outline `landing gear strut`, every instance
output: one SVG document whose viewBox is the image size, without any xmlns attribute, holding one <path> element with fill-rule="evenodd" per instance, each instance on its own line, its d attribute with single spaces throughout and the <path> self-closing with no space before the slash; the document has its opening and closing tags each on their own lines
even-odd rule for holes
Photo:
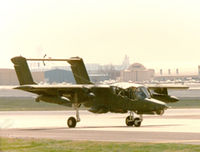
<svg viewBox="0 0 200 152">
<path fill-rule="evenodd" d="M 133 126 L 134 125 L 136 127 L 140 127 L 141 125 L 142 120 L 143 122 L 143 118 L 141 114 L 140 117 L 138 117 L 134 118 L 134 114 L 133 111 L 130 111 L 130 115 L 126 117 L 126 118 L 125 122 L 127 126 Z"/>
<path fill-rule="evenodd" d="M 76 118 L 72 117 L 68 118 L 67 123 L 68 127 L 71 128 L 75 128 L 78 121 L 79 122 L 80 122 L 79 109 L 79 108 L 81 105 L 77 103 L 78 101 L 77 94 L 75 94 L 75 102 L 74 107 L 76 111 Z"/>
</svg>

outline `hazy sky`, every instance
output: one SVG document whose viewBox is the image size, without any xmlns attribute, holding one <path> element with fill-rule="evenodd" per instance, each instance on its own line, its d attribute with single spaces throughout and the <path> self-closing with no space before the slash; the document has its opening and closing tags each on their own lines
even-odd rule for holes
<svg viewBox="0 0 200 152">
<path fill-rule="evenodd" d="M 178 68 L 195 72 L 197 71 L 197 65 L 200 64 L 200 0 L 4 0 L 0 2 L 0 49 L 1 53 L 0 60 L 0 67 L 12 67 L 10 58 L 17 55 L 21 55 L 27 57 L 42 57 L 46 54 L 51 57 L 62 58 L 68 58 L 72 56 L 79 56 L 83 58 L 85 62 L 90 63 L 111 64 L 121 64 L 126 53 L 130 58 L 130 63 L 139 62 L 150 68 L 160 69 L 161 68 L 166 69 L 171 68 L 172 70 Z"/>
</svg>

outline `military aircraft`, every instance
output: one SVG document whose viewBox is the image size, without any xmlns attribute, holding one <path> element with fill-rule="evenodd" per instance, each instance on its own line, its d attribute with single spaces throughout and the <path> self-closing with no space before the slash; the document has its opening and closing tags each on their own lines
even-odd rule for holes
<svg viewBox="0 0 200 152">
<path fill-rule="evenodd" d="M 76 111 L 76 117 L 70 117 L 67 121 L 68 128 L 72 128 L 76 127 L 77 122 L 80 122 L 79 111 L 80 106 L 83 105 L 89 108 L 89 111 L 95 113 L 105 113 L 109 112 L 120 113 L 125 113 L 130 112 L 129 116 L 126 117 L 125 122 L 127 126 L 133 126 L 139 127 L 143 119 L 142 114 L 155 114 L 162 115 L 168 107 L 166 103 L 169 102 L 175 102 L 179 100 L 177 98 L 169 95 L 167 89 L 186 89 L 189 87 L 183 86 L 171 86 L 151 85 L 149 88 L 141 84 L 127 83 L 119 83 L 111 84 L 107 85 L 95 84 L 91 82 L 87 72 L 82 58 L 77 57 L 73 57 L 69 59 L 27 59 L 21 56 L 17 56 L 12 58 L 11 60 L 14 64 L 14 66 L 20 85 L 14 88 L 37 94 L 36 102 L 42 101 L 61 105 L 70 107 L 74 107 Z M 75 80 L 77 84 L 55 85 L 41 85 L 36 83 L 33 79 L 30 70 L 28 66 L 27 61 L 65 61 L 69 63 L 71 67 Z M 135 112 L 140 117 L 133 117 Z M 149 91 L 153 89 L 153 92 Z"/>
</svg>

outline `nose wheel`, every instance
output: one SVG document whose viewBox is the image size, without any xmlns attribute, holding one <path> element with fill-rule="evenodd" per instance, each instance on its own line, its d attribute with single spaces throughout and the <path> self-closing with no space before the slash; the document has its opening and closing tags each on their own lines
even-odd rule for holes
<svg viewBox="0 0 200 152">
<path fill-rule="evenodd" d="M 138 116 L 136 119 L 135 117 L 133 122 L 135 127 L 140 127 L 141 126 L 142 118 L 141 120 Z"/>
<path fill-rule="evenodd" d="M 134 120 L 133 116 L 127 116 L 125 122 L 127 126 L 133 126 L 134 122 Z"/>
<path fill-rule="evenodd" d="M 130 115 L 126 117 L 126 118 L 125 122 L 127 126 L 133 126 L 134 125 L 136 127 L 140 127 L 141 125 L 142 120 L 143 122 L 143 118 L 141 114 L 140 117 L 138 117 L 134 118 L 134 115 L 132 111 L 130 111 Z"/>
</svg>

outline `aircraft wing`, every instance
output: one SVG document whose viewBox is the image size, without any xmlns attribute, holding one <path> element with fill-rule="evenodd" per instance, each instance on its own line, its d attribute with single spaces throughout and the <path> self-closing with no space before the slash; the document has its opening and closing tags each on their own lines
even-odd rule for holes
<svg viewBox="0 0 200 152">
<path fill-rule="evenodd" d="M 173 84 L 175 85 L 169 84 L 148 84 L 150 85 L 146 85 L 151 92 L 151 96 L 156 99 L 160 100 L 164 102 L 174 102 L 179 101 L 179 99 L 173 96 L 168 95 L 168 89 L 183 90 L 187 89 L 190 87 L 183 85 L 177 85 Z"/>
<path fill-rule="evenodd" d="M 39 95 L 41 94 L 52 95 L 52 96 L 55 95 L 72 94 L 73 93 L 85 93 L 89 91 L 93 88 L 109 88 L 109 86 L 105 85 L 76 85 L 71 84 L 67 85 L 21 85 L 17 87 L 13 88 L 16 89 L 18 89 L 30 92 L 35 93 Z"/>
<path fill-rule="evenodd" d="M 40 95 L 36 98 L 36 101 L 40 101 L 41 100 L 47 102 L 54 103 L 62 105 L 71 106 L 72 103 L 82 103 L 85 101 L 87 101 L 92 98 L 96 96 L 95 95 L 92 91 L 92 89 L 97 88 L 109 88 L 109 86 L 105 85 L 80 85 L 72 85 L 74 84 L 68 85 L 36 85 L 32 84 L 34 85 L 21 85 L 17 87 L 13 88 L 16 89 L 18 89 L 33 93 Z"/>
<path fill-rule="evenodd" d="M 185 89 L 183 90 L 188 89 L 189 89 L 189 87 L 185 85 L 177 85 L 173 84 L 175 85 L 169 84 L 147 84 L 149 85 L 144 85 L 146 86 L 150 89 L 153 90 L 161 88 L 159 89 L 163 88 L 170 89 L 176 89 L 180 90 Z"/>
<path fill-rule="evenodd" d="M 175 90 L 184 90 L 190 88 L 188 86 L 182 85 L 177 85 L 173 84 L 175 85 L 169 84 L 151 84 L 147 85 L 144 86 L 146 86 L 151 90 L 152 90 L 157 93 L 162 94 L 166 94 L 167 96 L 168 92 L 167 90 L 169 89 L 172 90 L 172 89 Z"/>
<path fill-rule="evenodd" d="M 76 92 L 81 90 L 85 88 L 84 87 L 83 85 L 65 85 L 67 86 L 63 85 L 21 85 L 19 86 L 14 88 L 14 89 L 18 89 L 34 93 L 39 94 L 56 95 L 59 93 L 65 93 Z"/>
</svg>

